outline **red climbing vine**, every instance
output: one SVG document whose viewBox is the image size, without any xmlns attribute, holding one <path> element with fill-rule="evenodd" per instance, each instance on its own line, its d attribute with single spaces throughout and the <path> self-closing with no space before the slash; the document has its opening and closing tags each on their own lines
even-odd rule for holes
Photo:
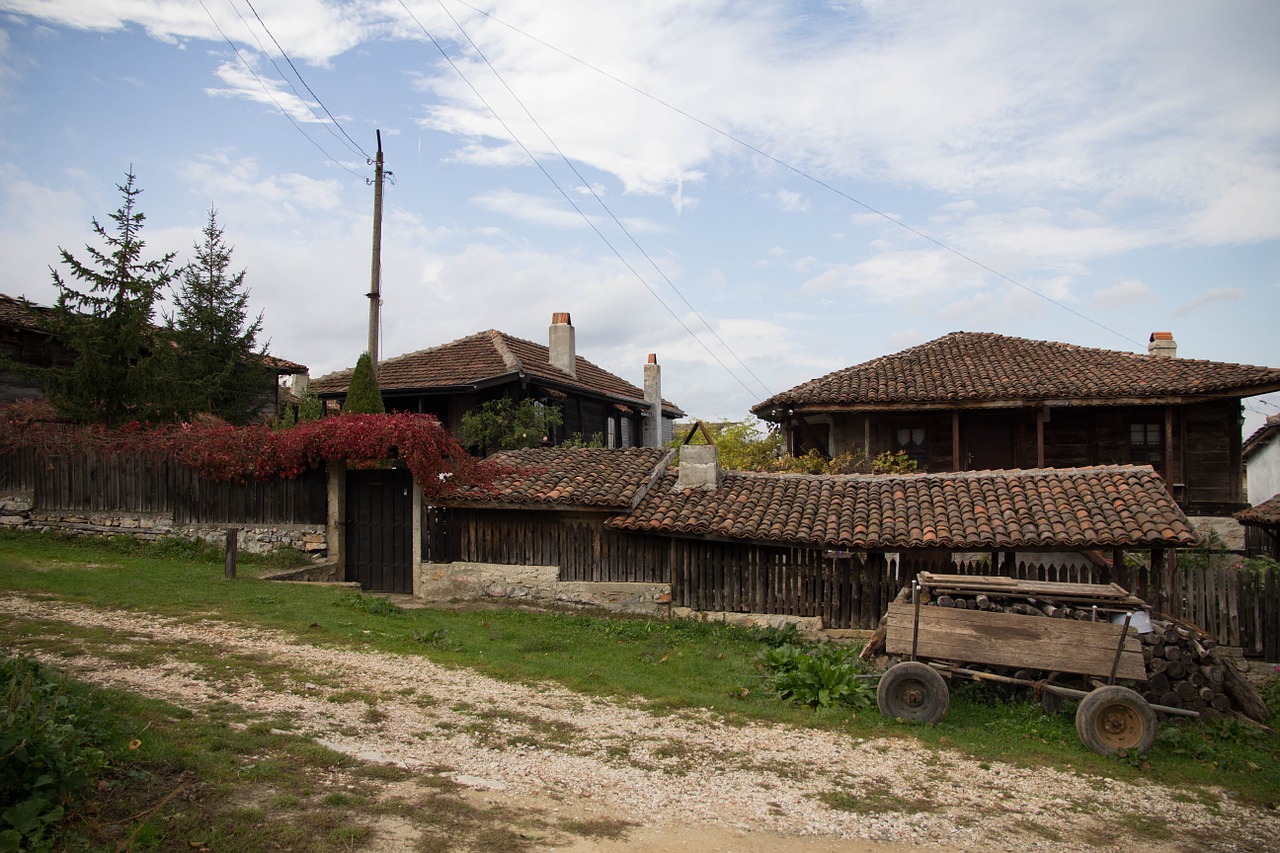
<svg viewBox="0 0 1280 853">
<path fill-rule="evenodd" d="M 407 466 L 426 496 L 445 496 L 465 490 L 485 490 L 499 471 L 496 467 L 470 456 L 433 416 L 417 414 L 348 414 L 300 423 L 288 429 L 274 430 L 264 425 L 235 427 L 213 418 L 182 424 L 129 424 L 114 430 L 95 426 L 79 426 L 54 422 L 38 405 L 25 404 L 0 410 L 0 453 L 29 447 L 44 455 L 77 452 L 131 452 L 165 456 L 197 470 L 203 477 L 216 481 L 264 481 L 278 477 L 291 479 L 326 463 L 343 462 L 356 466 L 373 466 L 397 459 Z"/>
</svg>

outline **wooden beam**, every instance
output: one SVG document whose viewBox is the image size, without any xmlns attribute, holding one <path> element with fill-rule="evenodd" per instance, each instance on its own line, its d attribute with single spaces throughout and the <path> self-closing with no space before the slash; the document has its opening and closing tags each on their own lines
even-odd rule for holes
<svg viewBox="0 0 1280 853">
<path fill-rule="evenodd" d="M 1045 467 L 1045 417 L 1046 407 L 1042 406 L 1037 408 L 1036 413 L 1036 420 L 1037 462 L 1036 467 L 1041 469 Z"/>
<path fill-rule="evenodd" d="M 952 410 L 952 471 L 961 471 L 965 469 L 961 455 L 960 410 Z"/>
</svg>

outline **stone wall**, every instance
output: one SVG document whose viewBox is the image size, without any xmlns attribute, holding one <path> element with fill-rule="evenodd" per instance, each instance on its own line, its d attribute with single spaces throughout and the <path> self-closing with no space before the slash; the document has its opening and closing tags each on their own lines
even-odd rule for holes
<svg viewBox="0 0 1280 853">
<path fill-rule="evenodd" d="M 152 541 L 171 536 L 203 540 L 222 546 L 226 542 L 226 529 L 233 526 L 239 529 L 237 547 L 241 552 L 266 553 L 281 547 L 292 547 L 305 552 L 318 559 L 328 553 L 324 525 L 283 525 L 267 527 L 253 527 L 229 524 L 216 525 L 175 525 L 168 513 L 127 513 L 49 512 L 33 510 L 30 494 L 0 495 L 0 528 L 58 532 L 83 535 L 128 535 L 141 540 Z"/>
<path fill-rule="evenodd" d="M 421 563 L 414 586 L 415 596 L 430 601 L 472 601 L 497 600 L 508 603 L 548 604 L 601 609 L 613 612 L 668 616 L 670 607 L 670 586 L 664 583 L 641 583 L 563 582 L 558 580 L 558 568 L 554 566 L 519 566 L 458 562 L 454 563 Z"/>
</svg>

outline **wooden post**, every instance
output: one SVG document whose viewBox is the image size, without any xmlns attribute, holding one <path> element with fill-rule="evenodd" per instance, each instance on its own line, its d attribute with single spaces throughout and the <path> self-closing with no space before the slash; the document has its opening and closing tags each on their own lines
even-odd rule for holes
<svg viewBox="0 0 1280 853">
<path fill-rule="evenodd" d="M 965 470 L 965 466 L 961 458 L 961 445 L 960 414 L 959 410 L 952 411 L 952 447 L 953 471 L 960 471 Z"/>
<path fill-rule="evenodd" d="M 1045 466 L 1045 427 L 1047 406 L 1040 406 L 1036 412 L 1037 448 L 1037 468 L 1043 469 Z"/>
<path fill-rule="evenodd" d="M 376 133 L 378 145 L 375 164 L 373 230 L 371 272 L 371 287 L 368 297 L 370 301 L 369 309 L 368 350 L 371 364 L 376 380 L 379 363 L 379 338 L 381 243 L 384 170 L 384 162 L 379 129 Z"/>
<path fill-rule="evenodd" d="M 233 580 L 236 576 L 236 563 L 238 539 L 238 528 L 231 527 L 227 529 L 226 534 L 225 558 L 224 577 Z"/>
</svg>

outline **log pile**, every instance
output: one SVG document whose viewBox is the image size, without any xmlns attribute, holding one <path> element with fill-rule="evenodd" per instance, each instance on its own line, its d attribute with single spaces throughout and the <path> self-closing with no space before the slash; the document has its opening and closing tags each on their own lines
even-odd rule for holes
<svg viewBox="0 0 1280 853">
<path fill-rule="evenodd" d="M 1164 618 L 1136 618 L 1128 636 L 1138 636 L 1148 681 L 1133 685 L 1151 704 L 1197 711 L 1205 718 L 1238 714 L 1263 723 L 1268 717 L 1267 707 L 1256 690 L 1243 676 L 1229 656 L 1219 651 L 1213 641 L 1193 626 Z M 1121 613 L 1150 614 L 1146 603 L 1114 584 L 1066 584 L 1016 580 L 1012 578 L 948 575 L 921 572 L 921 605 L 1056 619 L 1106 621 Z M 862 650 L 865 659 L 884 653 L 888 616 Z M 1140 633 L 1136 628 L 1149 620 L 1152 631 Z M 899 601 L 910 601 L 910 588 L 899 593 Z M 1018 677 L 1045 678 L 1049 673 L 1025 674 Z M 1083 689 L 1091 689 L 1087 679 Z"/>
</svg>

